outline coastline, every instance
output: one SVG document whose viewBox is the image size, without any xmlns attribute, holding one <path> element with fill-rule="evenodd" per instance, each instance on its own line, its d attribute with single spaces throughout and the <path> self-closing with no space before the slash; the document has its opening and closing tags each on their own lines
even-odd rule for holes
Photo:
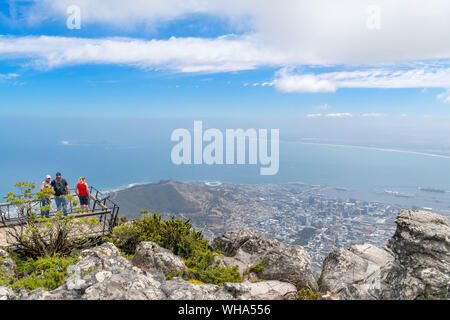
<svg viewBox="0 0 450 320">
<path fill-rule="evenodd" d="M 298 142 L 301 144 L 308 145 L 316 145 L 333 147 L 350 148 L 355 149 L 370 150 L 386 152 L 391 152 L 408 154 L 425 156 L 429 157 L 433 157 L 446 159 L 450 159 L 450 154 L 449 156 L 440 154 L 435 154 L 415 151 L 407 150 L 401 150 L 397 149 L 385 148 L 365 146 L 350 145 L 340 144 L 320 143 L 312 142 L 300 142 L 302 141 Z"/>
</svg>

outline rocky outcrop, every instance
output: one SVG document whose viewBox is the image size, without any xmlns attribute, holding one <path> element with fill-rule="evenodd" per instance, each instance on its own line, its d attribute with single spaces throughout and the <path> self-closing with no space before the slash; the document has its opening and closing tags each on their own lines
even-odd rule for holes
<svg viewBox="0 0 450 320">
<path fill-rule="evenodd" d="M 5 300 L 15 300 L 16 298 L 16 296 L 13 291 L 10 287 L 2 286 L 0 286 L 0 301 Z"/>
<path fill-rule="evenodd" d="M 78 260 L 68 270 L 69 276 L 61 287 L 49 292 L 42 289 L 29 291 L 22 289 L 17 296 L 8 288 L 0 286 L 0 299 L 45 300 L 177 300 L 235 300 L 258 299 L 284 299 L 288 293 L 295 294 L 296 290 L 294 285 L 277 281 L 273 281 L 234 283 L 226 283 L 223 287 L 211 284 L 199 284 L 188 282 L 178 277 L 166 281 L 161 269 L 167 268 L 168 264 L 154 263 L 151 268 L 147 268 L 148 264 L 144 264 L 139 268 L 135 266 L 126 259 L 122 257 L 118 249 L 112 243 L 105 243 L 100 246 L 82 251 Z M 173 261 L 174 256 L 171 252 L 167 252 L 149 242 L 140 245 L 139 258 L 133 259 L 139 262 L 149 261 L 154 262 L 155 256 L 146 260 L 151 254 L 147 250 L 158 252 L 159 255 L 167 255 L 167 257 L 159 257 L 160 261 Z"/>
<path fill-rule="evenodd" d="M 15 272 L 15 268 L 16 266 L 14 260 L 10 258 L 7 252 L 1 249 L 0 250 L 0 275 L 3 276 L 14 276 Z"/>
<path fill-rule="evenodd" d="M 273 280 L 268 281 L 255 282 L 233 283 L 226 283 L 224 286 L 225 290 L 232 294 L 233 297 L 240 300 L 275 300 L 290 299 L 295 297 L 297 290 L 295 286 L 289 283 Z"/>
<path fill-rule="evenodd" d="M 244 276 L 244 283 L 226 283 L 222 286 L 190 282 L 178 277 L 166 281 L 164 273 L 184 271 L 185 267 L 181 259 L 152 242 L 142 242 L 138 247 L 132 262 L 124 258 L 113 244 L 107 243 L 81 252 L 79 258 L 68 270 L 69 275 L 62 286 L 50 292 L 39 289 L 30 292 L 22 288 L 16 295 L 9 287 L 0 287 L 0 300 L 26 299 L 37 300 L 47 299 L 68 300 L 78 299 L 101 300 L 105 299 L 161 300 L 165 299 L 180 300 L 200 300 L 293 299 L 300 288 L 307 288 L 314 292 L 318 290 L 328 299 L 447 299 L 450 282 L 450 225 L 447 218 L 427 212 L 410 210 L 400 213 L 396 221 L 397 227 L 395 234 L 389 241 L 386 247 L 379 248 L 369 244 L 353 246 L 347 249 L 340 249 L 330 253 L 324 261 L 318 287 L 313 278 L 309 255 L 302 246 L 287 246 L 252 229 L 246 229 L 228 232 L 210 242 L 212 246 L 225 252 L 219 261 L 228 266 L 237 265 Z M 0 251 L 0 269 L 11 276 L 14 272 L 14 263 L 5 252 Z"/>
<path fill-rule="evenodd" d="M 282 245 L 279 241 L 267 237 L 255 229 L 251 228 L 240 229 L 242 230 L 229 231 L 212 240 L 212 247 L 221 251 L 228 257 L 233 257 L 237 255 L 239 249 L 244 252 L 249 254 L 256 255 L 261 254 L 271 249 Z"/>
<path fill-rule="evenodd" d="M 296 246 L 281 246 L 270 250 L 261 256 L 261 262 L 264 269 L 263 271 L 257 273 L 257 275 L 260 279 L 271 280 L 278 280 L 291 283 L 298 289 L 306 288 L 316 292 L 318 287 L 314 278 L 312 264 L 308 252 L 303 247 L 295 245 Z"/>
<path fill-rule="evenodd" d="M 328 291 L 333 293 L 335 297 L 342 299 L 375 299 L 379 293 L 380 287 L 379 277 L 381 273 L 381 269 L 394 260 L 393 256 L 389 251 L 370 245 L 363 245 L 359 246 L 354 246 L 348 249 L 340 249 L 330 253 L 324 261 L 323 268 L 319 282 L 321 291 L 324 292 Z"/>
<path fill-rule="evenodd" d="M 161 247 L 157 244 L 153 242 L 141 242 L 137 247 L 132 262 L 136 266 L 143 266 L 163 272 L 164 274 L 175 273 L 179 273 L 183 274 L 186 270 L 186 266 L 181 258 L 173 254 L 171 251 Z"/>
<path fill-rule="evenodd" d="M 233 300 L 233 296 L 222 287 L 216 285 L 210 284 L 196 284 L 188 282 L 182 279 L 177 277 L 169 281 L 167 281 L 162 285 L 161 289 L 166 295 L 168 300 Z"/>
<path fill-rule="evenodd" d="M 447 218 L 436 214 L 420 211 L 407 210 L 400 213 L 396 220 L 397 226 L 395 234 L 389 241 L 385 248 L 378 248 L 371 245 L 354 246 L 348 249 L 342 249 L 332 252 L 324 261 L 323 268 L 319 282 L 321 291 L 330 291 L 335 298 L 342 299 L 446 299 L 448 295 L 448 289 L 450 285 L 450 225 Z"/>
<path fill-rule="evenodd" d="M 230 266 L 237 265 L 243 277 L 248 271 L 250 279 L 277 280 L 293 284 L 297 289 L 306 288 L 317 292 L 318 288 L 313 276 L 313 270 L 309 254 L 302 246 L 287 246 L 274 239 L 270 239 L 255 229 L 249 228 L 241 230 L 227 232 L 212 241 L 212 247 L 221 250 L 224 254 L 223 261 L 225 265 Z M 261 267 L 252 272 L 254 266 L 257 265 Z"/>
<path fill-rule="evenodd" d="M 122 257 L 118 249 L 112 243 L 105 243 L 100 246 L 82 251 L 77 262 L 68 268 L 69 276 L 64 285 L 50 292 L 40 289 L 29 292 L 23 292 L 18 298 L 28 300 L 44 299 L 59 300 L 76 300 L 80 299 L 97 300 L 145 300 L 166 299 L 165 295 L 159 288 L 164 280 L 163 274 L 154 270 L 140 269 L 134 266 L 126 259 Z"/>
</svg>

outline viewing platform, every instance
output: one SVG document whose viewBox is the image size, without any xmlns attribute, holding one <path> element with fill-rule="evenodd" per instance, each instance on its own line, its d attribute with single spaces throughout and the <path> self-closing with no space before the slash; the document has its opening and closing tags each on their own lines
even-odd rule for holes
<svg viewBox="0 0 450 320">
<path fill-rule="evenodd" d="M 81 212 L 80 204 L 75 206 L 71 201 L 68 201 L 67 211 L 67 215 L 75 219 L 90 218 L 88 219 L 96 218 L 99 223 L 93 224 L 83 224 L 80 228 L 79 232 L 92 238 L 105 236 L 109 234 L 113 228 L 117 223 L 119 206 L 111 200 L 107 194 L 103 194 L 93 187 L 90 187 L 89 212 Z M 18 216 L 15 204 L 7 203 L 0 203 L 0 248 L 11 247 L 14 245 L 6 234 L 13 228 L 22 228 L 26 223 L 26 218 Z M 48 214 L 48 218 L 55 218 L 58 212 L 53 196 L 50 202 L 51 209 Z M 41 201 L 33 201 L 32 205 L 37 219 L 41 218 Z M 78 196 L 71 192 L 76 201 Z"/>
</svg>

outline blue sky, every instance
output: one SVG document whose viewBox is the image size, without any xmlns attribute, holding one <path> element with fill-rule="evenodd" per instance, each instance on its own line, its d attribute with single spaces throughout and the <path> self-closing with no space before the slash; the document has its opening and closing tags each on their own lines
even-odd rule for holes
<svg viewBox="0 0 450 320">
<path fill-rule="evenodd" d="M 449 117 L 450 105 L 450 5 L 447 1 L 435 0 L 432 7 L 423 1 L 396 1 L 395 5 L 387 1 L 343 1 L 339 4 L 329 1 L 285 1 L 281 6 L 272 1 L 190 1 L 173 0 L 159 1 L 47 0 L 19 1 L 9 0 L 0 2 L 0 115 L 8 115 L 141 117 L 278 116 L 312 118 L 367 118 L 380 119 L 392 116 Z M 67 8 L 73 5 L 80 9 L 81 29 L 69 29 L 66 24 L 68 17 Z"/>
</svg>

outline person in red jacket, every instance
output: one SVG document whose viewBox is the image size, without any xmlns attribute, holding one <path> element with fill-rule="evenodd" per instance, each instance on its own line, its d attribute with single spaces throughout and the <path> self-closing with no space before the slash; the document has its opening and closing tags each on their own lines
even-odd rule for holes
<svg viewBox="0 0 450 320">
<path fill-rule="evenodd" d="M 79 177 L 79 182 L 76 187 L 76 194 L 80 200 L 80 204 L 83 214 L 84 212 L 88 213 L 89 211 L 89 200 L 90 196 L 89 187 L 85 180 L 85 177 Z"/>
</svg>

